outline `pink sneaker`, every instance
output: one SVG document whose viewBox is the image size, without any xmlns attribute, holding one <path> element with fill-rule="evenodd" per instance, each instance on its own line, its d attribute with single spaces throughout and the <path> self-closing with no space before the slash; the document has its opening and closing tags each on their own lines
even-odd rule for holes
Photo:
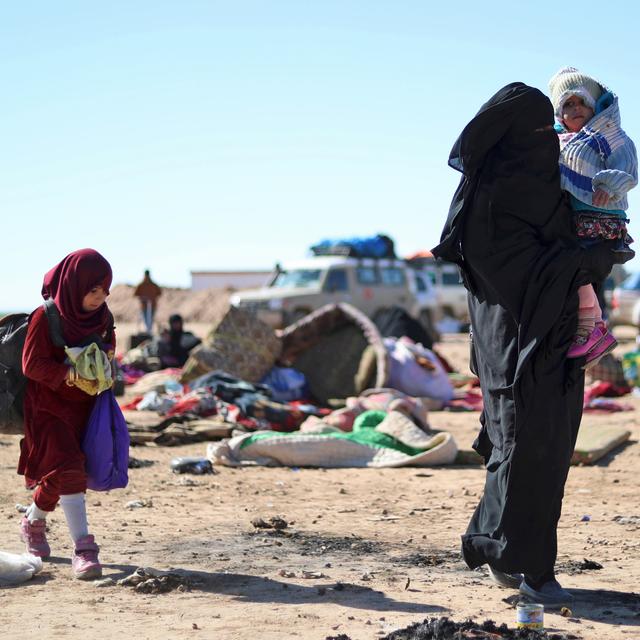
<svg viewBox="0 0 640 640">
<path fill-rule="evenodd" d="M 90 580 L 98 578 L 102 576 L 102 568 L 98 558 L 99 547 L 94 541 L 94 535 L 88 535 L 81 538 L 76 542 L 74 551 L 72 557 L 72 570 L 75 578 L 82 580 Z"/>
<path fill-rule="evenodd" d="M 37 557 L 44 558 L 50 556 L 51 550 L 46 538 L 46 521 L 43 519 L 37 519 L 31 522 L 24 516 L 21 521 L 20 526 L 20 537 L 26 545 L 27 552 Z"/>
<path fill-rule="evenodd" d="M 605 329 L 606 333 L 602 339 L 587 353 L 586 362 L 582 369 L 587 370 L 596 365 L 602 357 L 611 352 L 617 345 L 617 341 L 613 335 Z"/>
<path fill-rule="evenodd" d="M 580 335 L 576 335 L 567 353 L 567 358 L 577 358 L 586 356 L 607 334 L 609 335 L 605 325 L 597 324 L 593 330 L 588 336 Z"/>
</svg>

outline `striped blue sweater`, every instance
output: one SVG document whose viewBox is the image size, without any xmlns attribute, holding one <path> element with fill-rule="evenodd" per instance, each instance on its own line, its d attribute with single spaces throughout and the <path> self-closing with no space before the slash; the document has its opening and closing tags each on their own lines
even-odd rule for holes
<svg viewBox="0 0 640 640">
<path fill-rule="evenodd" d="M 638 184 L 638 161 L 634 144 L 621 128 L 617 96 L 613 96 L 612 104 L 596 115 L 578 132 L 572 136 L 560 135 L 561 143 L 560 159 L 561 187 L 582 202 L 591 205 L 594 191 L 599 188 L 609 194 L 611 198 L 604 210 L 624 210 L 628 209 L 627 192 Z M 568 139 L 563 147 L 563 139 Z"/>
</svg>

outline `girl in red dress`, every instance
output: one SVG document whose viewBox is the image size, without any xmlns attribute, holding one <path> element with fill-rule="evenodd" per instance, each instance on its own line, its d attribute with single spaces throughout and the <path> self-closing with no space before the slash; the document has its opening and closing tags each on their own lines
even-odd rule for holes
<svg viewBox="0 0 640 640">
<path fill-rule="evenodd" d="M 93 579 L 101 576 L 102 569 L 98 559 L 98 547 L 88 529 L 85 496 L 86 487 L 85 460 L 81 447 L 82 436 L 96 398 L 95 390 L 91 388 L 96 382 L 79 378 L 75 369 L 66 362 L 64 349 L 53 345 L 45 309 L 41 306 L 31 314 L 22 357 L 23 370 L 27 380 L 24 402 L 24 418 L 25 436 L 22 441 L 18 473 L 25 476 L 27 488 L 34 488 L 33 501 L 21 523 L 21 536 L 29 553 L 42 557 L 48 557 L 51 551 L 45 533 L 46 517 L 60 501 L 73 542 L 72 569 L 76 579 Z M 92 248 L 72 252 L 45 275 L 42 290 L 43 299 L 53 299 L 61 317 L 62 333 L 67 347 L 83 346 L 95 342 L 112 357 L 115 346 L 113 318 L 105 302 L 112 282 L 112 270 L 106 259 Z"/>
</svg>

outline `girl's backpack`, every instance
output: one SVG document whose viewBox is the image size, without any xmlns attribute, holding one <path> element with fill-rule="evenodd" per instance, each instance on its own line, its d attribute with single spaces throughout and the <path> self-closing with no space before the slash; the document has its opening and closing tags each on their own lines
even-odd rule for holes
<svg viewBox="0 0 640 640">
<path fill-rule="evenodd" d="M 23 433 L 23 411 L 22 402 L 26 379 L 22 370 L 22 353 L 27 332 L 29 315 L 25 313 L 16 313 L 0 318 L 0 433 Z M 43 304 L 48 321 L 51 338 L 55 346 L 64 347 L 60 313 L 52 299 L 48 299 Z"/>
</svg>

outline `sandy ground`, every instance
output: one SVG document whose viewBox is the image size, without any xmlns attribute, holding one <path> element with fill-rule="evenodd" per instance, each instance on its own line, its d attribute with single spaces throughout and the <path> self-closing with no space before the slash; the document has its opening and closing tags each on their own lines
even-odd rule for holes
<svg viewBox="0 0 640 640">
<path fill-rule="evenodd" d="M 457 620 L 489 618 L 514 625 L 516 612 L 504 599 L 514 593 L 491 585 L 484 570 L 469 571 L 459 558 L 459 538 L 482 491 L 484 474 L 481 468 L 359 470 L 221 469 L 213 476 L 173 476 L 168 465 L 173 456 L 205 454 L 203 443 L 172 448 L 137 447 L 131 455 L 154 464 L 130 471 L 130 484 L 126 490 L 88 494 L 91 529 L 100 543 L 105 576 L 118 581 L 140 567 L 176 571 L 190 586 L 161 594 L 143 594 L 127 586 L 84 583 L 70 577 L 71 547 L 61 511 L 50 516 L 49 537 L 54 554 L 41 574 L 24 585 L 0 589 L 1 638 L 168 638 L 265 639 L 288 638 L 321 639 L 342 634 L 354 640 L 376 638 L 431 616 L 447 615 Z M 640 561 L 640 511 L 637 500 L 640 423 L 637 412 L 585 416 L 582 424 L 614 422 L 630 426 L 633 441 L 595 466 L 571 469 L 559 532 L 558 578 L 579 597 L 570 618 L 546 612 L 546 628 L 593 640 L 640 638 L 640 597 L 636 592 Z M 0 537 L 3 551 L 21 552 L 15 503 L 28 503 L 29 496 L 15 472 L 19 437 L 0 435 Z M 468 447 L 478 423 L 478 414 L 435 412 L 430 415 L 432 426 L 452 431 L 462 447 Z M 461 368 L 467 367 L 465 336 L 447 336 L 441 351 Z M 254 528 L 251 520 L 279 515 L 289 524 L 282 533 Z M 602 564 L 600 571 L 580 568 L 584 558 Z M 147 507 L 127 508 L 128 501 L 146 501 Z M 640 409 L 640 400 L 630 399 Z"/>
</svg>

